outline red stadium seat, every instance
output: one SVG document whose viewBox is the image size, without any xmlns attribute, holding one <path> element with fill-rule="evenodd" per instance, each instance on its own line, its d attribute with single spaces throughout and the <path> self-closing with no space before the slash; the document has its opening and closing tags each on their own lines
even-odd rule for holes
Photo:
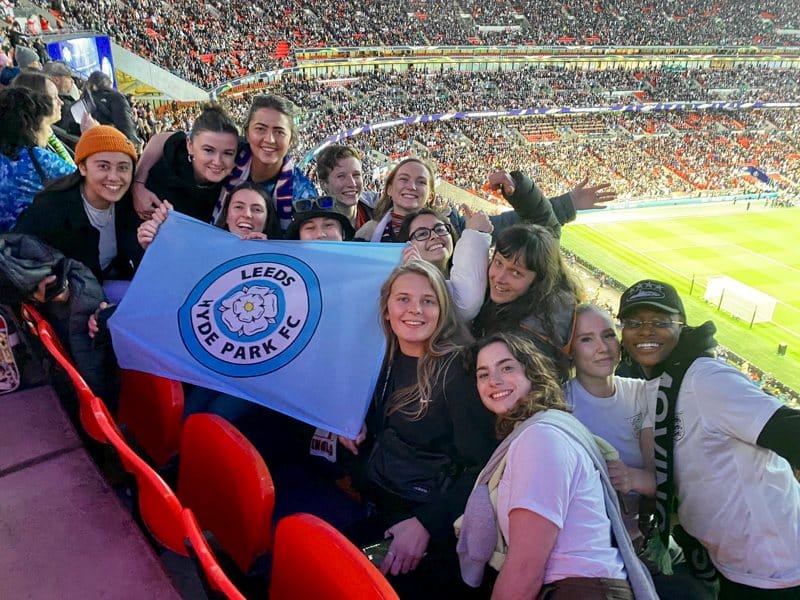
<svg viewBox="0 0 800 600">
<path fill-rule="evenodd" d="M 272 517 L 274 505 L 274 489 L 271 476 L 261 456 L 248 440 L 231 423 L 216 415 L 201 413 L 189 416 L 184 425 L 181 442 L 177 491 L 182 504 L 191 509 L 204 530 L 210 530 L 243 574 L 248 574 L 256 558 L 270 551 L 272 540 Z"/>
<path fill-rule="evenodd" d="M 191 547 L 190 554 L 194 555 L 201 566 L 207 586 L 213 591 L 221 594 L 229 600 L 245 600 L 245 596 L 237 589 L 221 568 L 209 546 L 191 509 L 185 507 L 182 514 L 187 542 Z"/>
<path fill-rule="evenodd" d="M 379 571 L 364 555 L 360 550 L 329 524 L 313 515 L 300 513 L 281 519 L 277 526 L 269 594 L 270 600 L 302 600 L 320 598 L 331 600 L 369 600 L 398 599 L 398 595 Z"/>
<path fill-rule="evenodd" d="M 121 385 L 117 420 L 118 424 L 125 427 L 126 431 L 157 467 L 163 466 L 177 454 L 179 448 L 184 406 L 183 388 L 180 382 L 155 375 L 138 371 L 123 369 L 121 373 Z"/>
<path fill-rule="evenodd" d="M 98 430 L 94 421 L 91 416 L 90 402 L 94 394 L 87 383 L 77 370 L 61 344 L 55 332 L 50 324 L 37 309 L 28 304 L 23 304 L 21 314 L 32 334 L 37 336 L 48 351 L 61 367 L 65 370 L 71 381 L 78 397 L 81 424 L 88 435 L 99 442 L 106 443 L 105 436 Z"/>
<path fill-rule="evenodd" d="M 93 421 L 93 425 L 102 432 L 104 440 L 115 448 L 125 469 L 132 474 L 136 481 L 139 511 L 143 522 L 155 540 L 164 547 L 183 556 L 189 555 L 184 544 L 184 529 L 181 512 L 182 506 L 176 495 L 154 470 L 130 448 L 115 424 L 111 415 L 103 401 L 95 396 L 90 401 L 91 410 L 90 417 Z"/>
</svg>

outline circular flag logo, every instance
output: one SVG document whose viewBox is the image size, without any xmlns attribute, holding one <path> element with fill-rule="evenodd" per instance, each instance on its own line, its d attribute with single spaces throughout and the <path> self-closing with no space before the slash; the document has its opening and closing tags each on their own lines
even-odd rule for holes
<svg viewBox="0 0 800 600">
<path fill-rule="evenodd" d="M 307 345 L 318 325 L 322 306 L 319 282 L 313 270 L 305 263 L 291 256 L 276 254 L 258 254 L 238 258 L 222 264 L 203 277 L 191 292 L 179 310 L 179 327 L 183 342 L 193 357 L 205 366 L 221 374 L 233 377 L 253 377 L 273 372 L 293 360 Z"/>
</svg>

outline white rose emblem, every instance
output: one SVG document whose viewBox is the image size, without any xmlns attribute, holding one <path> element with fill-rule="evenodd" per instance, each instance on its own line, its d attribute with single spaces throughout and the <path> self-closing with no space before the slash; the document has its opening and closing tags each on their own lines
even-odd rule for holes
<svg viewBox="0 0 800 600">
<path fill-rule="evenodd" d="M 222 319 L 231 332 L 236 333 L 240 336 L 245 335 L 254 335 L 263 331 L 276 322 L 275 318 L 278 313 L 278 300 L 272 289 L 262 286 L 253 286 L 249 288 L 245 287 L 240 291 L 225 300 L 221 303 Z"/>
</svg>

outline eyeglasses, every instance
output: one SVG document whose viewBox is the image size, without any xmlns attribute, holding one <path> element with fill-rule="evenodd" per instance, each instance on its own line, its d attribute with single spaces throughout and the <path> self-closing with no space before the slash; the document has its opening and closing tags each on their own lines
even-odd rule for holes
<svg viewBox="0 0 800 600">
<path fill-rule="evenodd" d="M 451 228 L 449 224 L 442 223 L 438 223 L 431 228 L 421 227 L 410 234 L 410 238 L 416 241 L 425 241 L 431 238 L 434 234 L 438 237 L 444 237 L 452 234 Z"/>
<path fill-rule="evenodd" d="M 670 320 L 645 320 L 645 321 L 634 319 L 621 319 L 620 324 L 623 329 L 628 329 L 637 330 L 645 326 L 651 326 L 657 329 L 667 329 L 675 325 L 683 325 L 683 322 Z"/>
<path fill-rule="evenodd" d="M 310 211 L 315 209 L 320 210 L 332 210 L 335 206 L 335 201 L 333 197 L 329 196 L 323 196 L 321 197 L 313 198 L 293 199 L 292 204 L 295 212 L 301 213 Z"/>
</svg>

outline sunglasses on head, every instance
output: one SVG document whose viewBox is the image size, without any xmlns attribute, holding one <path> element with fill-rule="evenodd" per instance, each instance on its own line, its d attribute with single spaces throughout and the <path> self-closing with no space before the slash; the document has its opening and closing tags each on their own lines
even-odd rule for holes
<svg viewBox="0 0 800 600">
<path fill-rule="evenodd" d="M 307 212 L 313 210 L 332 210 L 335 206 L 335 201 L 333 197 L 329 196 L 323 196 L 314 198 L 294 199 L 292 202 L 294 211 L 298 213 Z"/>
</svg>

